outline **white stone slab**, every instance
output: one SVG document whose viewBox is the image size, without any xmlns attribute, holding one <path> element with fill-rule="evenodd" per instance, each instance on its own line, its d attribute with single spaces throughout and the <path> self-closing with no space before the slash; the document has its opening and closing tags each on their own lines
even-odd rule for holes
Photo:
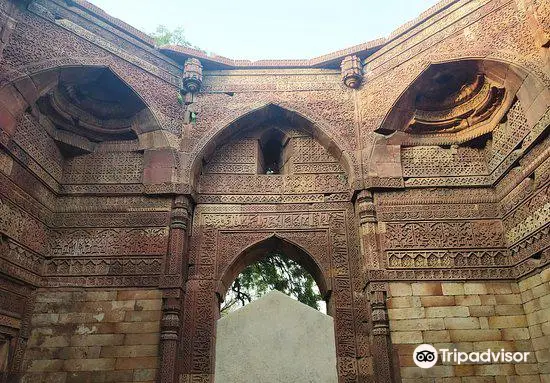
<svg viewBox="0 0 550 383">
<path fill-rule="evenodd" d="M 277 291 L 272 291 L 261 298 L 218 320 L 217 329 L 215 375 L 215 383 L 337 383 L 336 354 L 333 320 L 332 318 Z"/>
</svg>

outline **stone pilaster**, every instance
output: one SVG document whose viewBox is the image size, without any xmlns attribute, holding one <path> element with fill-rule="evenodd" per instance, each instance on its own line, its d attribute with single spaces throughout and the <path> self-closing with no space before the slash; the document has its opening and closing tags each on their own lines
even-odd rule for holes
<svg viewBox="0 0 550 383">
<path fill-rule="evenodd" d="M 36 298 L 36 289 L 28 297 L 24 315 L 21 322 L 21 328 L 19 329 L 19 333 L 15 341 L 14 352 L 10 368 L 10 375 L 13 377 L 20 376 L 22 373 L 23 358 L 27 345 L 31 330 L 30 326 Z"/>
<path fill-rule="evenodd" d="M 385 282 L 372 282 L 367 285 L 367 291 L 371 308 L 372 328 L 372 350 L 374 369 L 374 373 L 377 382 L 381 383 L 396 382 L 393 369 L 393 355 L 390 334 L 388 313 L 386 304 L 388 289 L 388 284 Z"/>
<path fill-rule="evenodd" d="M 365 270 L 379 269 L 384 267 L 381 261 L 377 224 L 375 208 L 373 201 L 372 193 L 366 190 L 362 190 L 358 195 L 356 201 L 356 209 L 359 219 L 359 233 L 361 252 L 363 257 Z"/>
<path fill-rule="evenodd" d="M 182 312 L 183 288 L 187 275 L 185 266 L 187 262 L 187 243 L 189 222 L 192 208 L 191 201 L 187 196 L 179 195 L 174 198 L 171 216 L 169 245 L 163 268 L 163 274 L 160 287 L 163 293 L 162 316 L 160 326 L 160 367 L 158 377 L 158 383 L 173 383 L 177 377 L 176 367 L 179 347 Z"/>
</svg>

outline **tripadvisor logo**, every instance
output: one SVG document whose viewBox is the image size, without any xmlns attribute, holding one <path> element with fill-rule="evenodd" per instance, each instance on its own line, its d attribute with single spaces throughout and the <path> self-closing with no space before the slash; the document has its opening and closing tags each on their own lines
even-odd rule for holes
<svg viewBox="0 0 550 383">
<path fill-rule="evenodd" d="M 461 352 L 456 349 L 451 350 L 447 349 L 442 349 L 436 350 L 432 345 L 426 344 L 422 344 L 415 348 L 413 355 L 413 362 L 419 367 L 425 369 L 433 367 L 437 362 L 438 358 L 438 354 L 441 354 L 441 359 L 443 363 L 451 363 L 459 365 L 465 363 L 526 363 L 530 352 L 510 352 L 503 349 L 495 352 L 489 349 L 485 351 L 468 352 Z"/>
<path fill-rule="evenodd" d="M 436 349 L 432 345 L 426 344 L 422 344 L 415 348 L 413 355 L 413 359 L 415 363 L 418 367 L 426 369 L 433 367 L 436 363 L 438 359 L 438 354 Z"/>
</svg>

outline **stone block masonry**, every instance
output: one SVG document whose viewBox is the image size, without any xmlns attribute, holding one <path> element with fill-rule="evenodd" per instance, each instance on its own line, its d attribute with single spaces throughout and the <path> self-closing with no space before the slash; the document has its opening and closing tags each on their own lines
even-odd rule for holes
<svg viewBox="0 0 550 383">
<path fill-rule="evenodd" d="M 24 372 L 22 383 L 49 382 L 53 383 L 154 382 L 157 376 L 159 333 L 161 310 L 161 293 L 157 290 L 124 290 L 50 289 L 38 291 L 31 323 L 32 329 L 23 363 Z"/>
<path fill-rule="evenodd" d="M 523 307 L 525 312 L 529 335 L 532 341 L 533 348 L 540 373 L 542 382 L 550 382 L 550 269 L 547 268 L 541 272 L 524 279 L 518 283 Z"/>
<path fill-rule="evenodd" d="M 447 282 L 391 283 L 388 306 L 392 342 L 398 354 L 400 372 L 403 383 L 440 381 L 461 383 L 472 382 L 547 382 L 549 377 L 544 371 L 548 371 L 549 349 L 548 326 L 550 315 L 548 303 L 550 272 L 546 271 L 519 282 Z M 455 365 L 439 363 L 429 369 L 421 369 L 414 364 L 412 354 L 415 348 L 422 343 L 432 344 L 437 349 L 443 348 L 465 352 L 492 350 L 530 352 L 527 364 L 474 364 Z"/>
</svg>

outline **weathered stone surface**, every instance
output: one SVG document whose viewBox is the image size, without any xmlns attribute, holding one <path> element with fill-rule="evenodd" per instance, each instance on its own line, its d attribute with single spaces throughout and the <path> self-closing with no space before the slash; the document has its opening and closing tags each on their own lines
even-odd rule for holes
<svg viewBox="0 0 550 383">
<path fill-rule="evenodd" d="M 550 8 L 545 0 L 443 1 L 385 38 L 312 59 L 248 61 L 209 56 L 191 49 L 173 46 L 155 49 L 152 38 L 83 1 L 6 1 L 0 3 L 0 302 L 2 336 L 13 338 L 9 370 L 26 382 L 116 382 L 145 381 L 206 383 L 212 381 L 218 300 L 240 271 L 266 249 L 282 246 L 313 275 L 332 309 L 339 382 L 391 382 L 394 362 L 401 365 L 403 382 L 530 382 L 549 380 L 550 291 L 549 126 L 550 120 Z M 439 366 L 420 375 L 411 368 L 414 345 L 422 341 L 469 350 L 491 344 L 534 350 L 533 359 L 525 369 L 504 367 L 507 377 L 492 369 Z M 128 370 L 65 371 L 64 360 L 111 360 Z M 265 139 L 275 134 L 281 143 L 276 174 L 267 174 Z M 132 360 L 139 345 L 145 345 L 142 367 Z M 158 343 L 158 357 L 150 355 Z"/>
<path fill-rule="evenodd" d="M 161 303 L 159 291 L 131 290 L 75 290 L 61 291 L 50 290 L 37 294 L 37 301 L 43 305 L 37 304 L 30 321 L 35 327 L 28 342 L 24 362 L 28 364 L 29 373 L 37 371 L 51 372 L 55 371 L 66 372 L 65 375 L 44 376 L 45 381 L 74 382 L 111 382 L 115 383 L 154 380 L 158 369 L 160 316 L 158 309 Z M 23 379 L 31 379 L 34 375 L 26 374 Z M 61 314 L 51 313 L 52 310 L 62 310 Z M 134 299 L 143 297 L 148 299 L 141 301 Z"/>
<path fill-rule="evenodd" d="M 219 320 L 217 326 L 215 378 L 217 382 L 231 383 L 260 382 L 272 383 L 285 382 L 337 382 L 336 355 L 332 318 L 296 301 L 277 291 L 273 291 L 261 298 Z"/>
</svg>

